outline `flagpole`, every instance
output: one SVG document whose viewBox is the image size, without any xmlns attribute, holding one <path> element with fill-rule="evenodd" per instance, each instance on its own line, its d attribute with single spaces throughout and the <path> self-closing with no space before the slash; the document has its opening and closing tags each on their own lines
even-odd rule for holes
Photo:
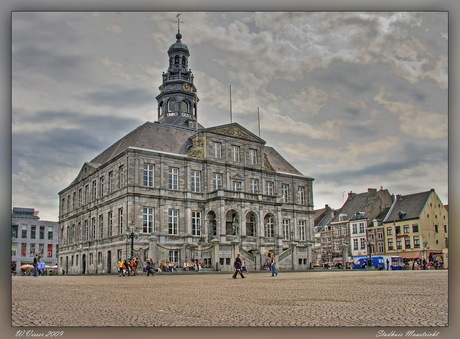
<svg viewBox="0 0 460 339">
<path fill-rule="evenodd" d="M 261 137 L 260 126 L 260 111 L 258 106 L 258 126 L 259 138 Z"/>
<path fill-rule="evenodd" d="M 231 85 L 229 85 L 230 102 L 230 120 L 232 124 L 232 105 L 231 90 Z"/>
</svg>

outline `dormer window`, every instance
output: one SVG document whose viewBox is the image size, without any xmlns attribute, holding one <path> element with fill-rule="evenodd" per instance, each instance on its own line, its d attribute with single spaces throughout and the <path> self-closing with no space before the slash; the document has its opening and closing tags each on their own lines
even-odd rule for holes
<svg viewBox="0 0 460 339">
<path fill-rule="evenodd" d="M 404 219 L 406 216 L 408 214 L 402 211 L 401 211 L 397 213 L 399 214 L 398 215 L 399 219 Z"/>
</svg>

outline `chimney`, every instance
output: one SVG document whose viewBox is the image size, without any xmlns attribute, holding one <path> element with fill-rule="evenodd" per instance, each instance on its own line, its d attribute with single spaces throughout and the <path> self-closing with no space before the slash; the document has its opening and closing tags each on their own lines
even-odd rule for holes
<svg viewBox="0 0 460 339">
<path fill-rule="evenodd" d="M 348 194 L 348 199 L 351 199 L 355 194 L 355 192 L 354 194 L 351 190 Z"/>
<path fill-rule="evenodd" d="M 375 193 L 378 191 L 374 188 L 368 188 L 368 193 L 370 194 Z"/>
</svg>

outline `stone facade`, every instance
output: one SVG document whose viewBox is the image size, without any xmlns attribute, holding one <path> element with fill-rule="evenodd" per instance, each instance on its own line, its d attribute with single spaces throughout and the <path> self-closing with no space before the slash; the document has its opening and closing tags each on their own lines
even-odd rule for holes
<svg viewBox="0 0 460 339">
<path fill-rule="evenodd" d="M 121 139 L 98 156 L 84 165 L 74 182 L 60 192 L 60 234 L 59 265 L 67 274 L 112 273 L 116 271 L 118 258 L 139 257 L 141 264 L 151 256 L 156 266 L 166 261 L 182 266 L 185 262 L 200 261 L 206 268 L 217 270 L 232 270 L 233 257 L 240 251 L 249 270 L 263 269 L 269 251 L 278 255 L 278 266 L 284 270 L 311 268 L 314 221 L 312 179 L 300 173 L 263 140 L 237 123 L 205 128 L 196 122 L 196 91 L 190 69 L 184 78 L 183 70 L 171 61 L 167 73 L 163 74 L 162 94 L 158 96 L 159 122 L 147 122 Z M 182 36 L 178 33 L 176 43 L 167 51 L 172 61 L 177 54 L 184 65 L 188 65 L 189 50 L 180 40 Z M 184 107 L 189 107 L 191 111 L 183 112 Z M 186 101 L 193 104 L 181 105 Z"/>
</svg>

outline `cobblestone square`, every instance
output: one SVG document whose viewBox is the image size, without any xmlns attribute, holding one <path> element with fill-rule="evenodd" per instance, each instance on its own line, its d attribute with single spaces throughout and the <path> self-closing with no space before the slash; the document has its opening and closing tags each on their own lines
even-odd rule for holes
<svg viewBox="0 0 460 339">
<path fill-rule="evenodd" d="M 116 275 L 94 276 L 54 276 L 36 277 L 12 276 L 12 326 L 101 327 L 133 326 L 138 327 L 385 327 L 444 327 L 448 325 L 448 271 L 334 271 L 307 272 L 280 272 L 279 276 L 272 278 L 269 272 L 249 272 L 246 279 L 232 279 L 230 274 L 217 273 L 157 274 L 153 277 L 143 274 L 132 277 L 120 277 Z"/>
</svg>

